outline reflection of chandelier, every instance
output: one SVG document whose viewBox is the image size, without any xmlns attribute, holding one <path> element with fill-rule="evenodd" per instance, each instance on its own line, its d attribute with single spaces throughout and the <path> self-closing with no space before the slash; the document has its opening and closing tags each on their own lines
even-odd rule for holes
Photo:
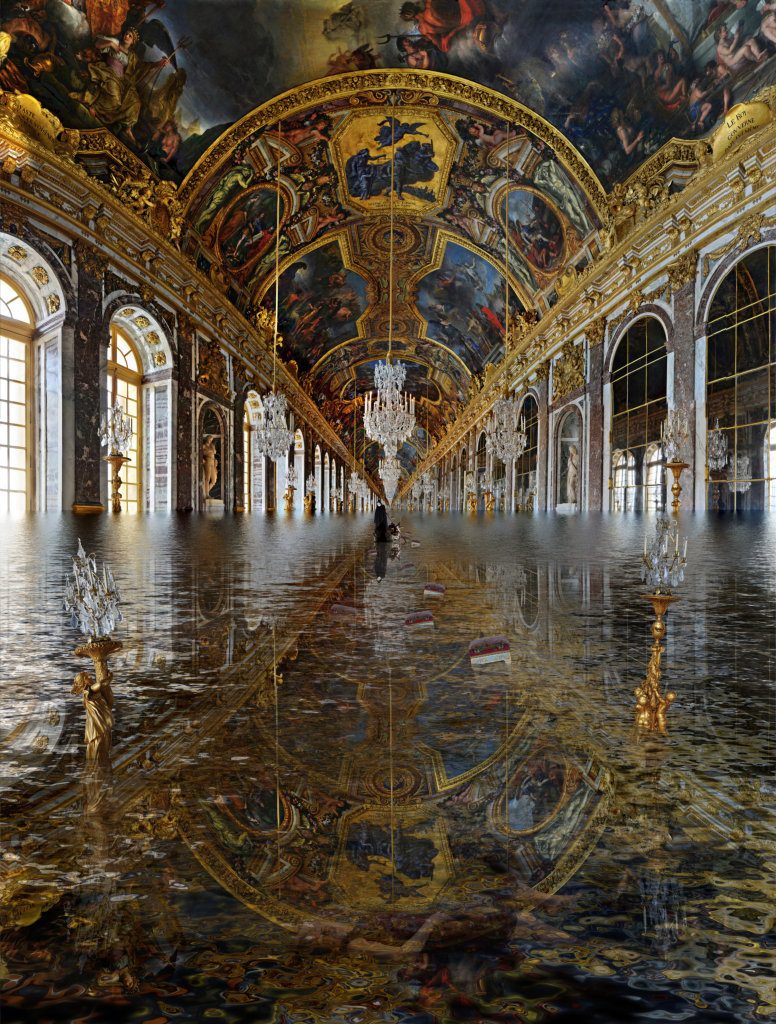
<svg viewBox="0 0 776 1024">
<path fill-rule="evenodd" d="M 732 484 L 732 489 L 739 493 L 746 493 L 751 487 L 751 464 L 749 455 L 737 455 L 735 459 L 735 478 Z"/>
<path fill-rule="evenodd" d="M 725 434 L 720 427 L 718 417 L 715 421 L 714 428 L 708 435 L 707 454 L 709 468 L 714 471 L 720 471 L 726 467 L 728 460 L 728 442 Z"/>
<path fill-rule="evenodd" d="M 102 446 L 107 446 L 111 455 L 119 455 L 124 456 L 129 449 L 131 444 L 133 433 L 131 418 L 125 414 L 121 403 L 117 400 L 103 418 L 100 426 L 99 435 Z"/>
<path fill-rule="evenodd" d="M 387 502 L 391 504 L 393 497 L 394 497 L 401 472 L 400 464 L 396 455 L 388 455 L 379 461 L 379 475 L 382 481 Z"/>
<path fill-rule="evenodd" d="M 262 454 L 276 462 L 281 458 L 287 456 L 290 448 L 294 441 L 294 432 L 288 428 L 286 418 L 286 398 L 284 394 L 273 391 L 263 397 L 264 410 L 263 419 L 256 431 L 256 445 L 258 452 Z"/>
<path fill-rule="evenodd" d="M 368 438 L 381 444 L 387 455 L 396 452 L 402 443 L 409 438 L 415 428 L 414 397 L 403 394 L 402 389 L 406 375 L 406 367 L 400 362 L 392 363 L 386 360 L 377 364 L 375 372 L 376 397 L 372 392 L 365 394 L 364 415 L 364 428 Z"/>
<path fill-rule="evenodd" d="M 508 464 L 517 459 L 523 454 L 527 445 L 524 418 L 520 418 L 518 402 L 515 398 L 500 398 L 493 405 L 486 428 L 487 441 L 495 457 Z"/>
</svg>

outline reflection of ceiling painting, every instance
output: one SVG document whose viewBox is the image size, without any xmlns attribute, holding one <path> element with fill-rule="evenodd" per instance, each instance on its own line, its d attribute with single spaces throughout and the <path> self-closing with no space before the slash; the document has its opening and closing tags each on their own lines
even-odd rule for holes
<svg viewBox="0 0 776 1024">
<path fill-rule="evenodd" d="M 774 78 L 774 32 L 771 5 L 751 0 L 712 3 L 693 0 L 469 0 L 355 0 L 345 3 L 329 0 L 166 0 L 4 0 L 2 27 L 14 40 L 3 73 L 3 86 L 33 93 L 71 128 L 108 127 L 164 177 L 180 178 L 225 128 L 279 92 L 328 75 L 367 69 L 405 67 L 446 72 L 505 93 L 550 120 L 583 153 L 604 181 L 617 180 L 672 136 L 685 137 L 708 133 L 725 109 Z"/>
</svg>

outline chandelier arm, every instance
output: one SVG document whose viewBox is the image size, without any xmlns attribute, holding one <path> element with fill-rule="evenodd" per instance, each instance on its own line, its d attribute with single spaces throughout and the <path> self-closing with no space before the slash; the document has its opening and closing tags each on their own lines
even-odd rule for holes
<svg viewBox="0 0 776 1024">
<path fill-rule="evenodd" d="M 392 348 L 393 320 L 393 269 L 394 241 L 394 198 L 395 176 L 395 118 L 391 117 L 391 163 L 389 205 L 389 319 L 387 362 L 390 364 Z"/>
</svg>

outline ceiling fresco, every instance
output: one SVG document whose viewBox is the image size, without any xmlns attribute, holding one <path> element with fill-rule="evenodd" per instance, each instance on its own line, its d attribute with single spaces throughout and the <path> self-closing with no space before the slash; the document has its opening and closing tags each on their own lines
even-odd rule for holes
<svg viewBox="0 0 776 1024">
<path fill-rule="evenodd" d="M 625 175 L 668 139 L 709 133 L 725 109 L 774 78 L 776 27 L 772 5 L 761 0 L 607 0 L 351 0 L 110 0 L 4 0 L 1 26 L 13 39 L 1 72 L 3 87 L 32 93 L 72 128 L 109 127 L 163 177 L 180 180 L 212 142 L 232 123 L 275 95 L 328 75 L 378 68 L 412 68 L 451 73 L 511 96 L 551 121 L 584 154 L 607 186 Z M 432 140 L 409 136 L 415 155 L 432 162 L 428 148 Z"/>
<path fill-rule="evenodd" d="M 429 407 L 428 432 L 437 439 L 470 396 L 472 379 L 503 357 L 506 316 L 505 270 L 510 278 L 510 313 L 550 308 L 556 279 L 568 263 L 588 260 L 597 251 L 601 193 L 589 196 L 590 170 L 548 125 L 541 136 L 521 123 L 505 123 L 483 109 L 441 92 L 372 89 L 335 91 L 330 96 L 294 94 L 294 108 L 279 122 L 263 109 L 226 133 L 182 188 L 189 228 L 185 244 L 202 269 L 221 282 L 234 302 L 250 316 L 258 310 L 271 320 L 274 313 L 274 226 L 267 223 L 266 211 L 280 212 L 278 309 L 282 357 L 351 447 L 353 398 L 372 388 L 374 362 L 385 357 L 391 332 L 393 354 L 408 366 L 407 388 Z M 376 464 L 377 456 L 359 440 L 356 447 Z M 513 234 L 506 257 L 506 228 Z"/>
</svg>

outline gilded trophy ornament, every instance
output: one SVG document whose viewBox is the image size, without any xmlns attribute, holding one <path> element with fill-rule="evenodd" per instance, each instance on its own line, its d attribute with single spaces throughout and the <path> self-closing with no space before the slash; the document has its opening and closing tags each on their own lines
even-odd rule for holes
<svg viewBox="0 0 776 1024">
<path fill-rule="evenodd" d="M 584 350 L 582 345 L 575 345 L 571 340 L 564 344 L 559 357 L 553 366 L 553 401 L 556 402 L 585 385 L 584 366 Z"/>
</svg>

